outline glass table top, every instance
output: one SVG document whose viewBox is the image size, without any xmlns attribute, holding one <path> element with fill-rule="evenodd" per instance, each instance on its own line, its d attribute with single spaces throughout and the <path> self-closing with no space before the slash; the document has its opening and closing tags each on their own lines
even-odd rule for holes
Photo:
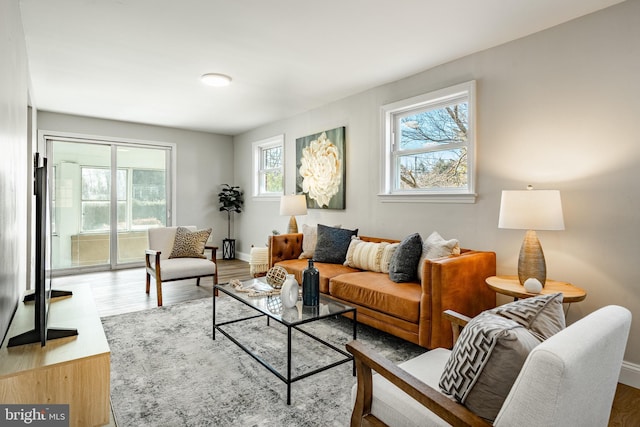
<svg viewBox="0 0 640 427">
<path fill-rule="evenodd" d="M 334 300 L 330 297 L 322 294 L 320 296 L 320 304 L 316 307 L 308 306 L 304 306 L 300 297 L 295 307 L 289 308 L 284 307 L 280 299 L 280 295 L 260 296 L 249 296 L 249 293 L 236 290 L 231 284 L 218 284 L 215 288 L 278 321 L 287 325 L 295 325 L 349 312 L 355 311 L 355 308 L 340 302 Z M 266 281 L 262 276 L 261 278 L 251 279 L 241 282 L 245 285 L 253 284 L 260 285 L 266 285 Z"/>
</svg>

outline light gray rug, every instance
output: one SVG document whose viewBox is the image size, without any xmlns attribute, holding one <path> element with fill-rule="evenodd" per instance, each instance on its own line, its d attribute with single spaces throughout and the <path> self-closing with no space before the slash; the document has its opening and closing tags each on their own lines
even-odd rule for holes
<svg viewBox="0 0 640 427">
<path fill-rule="evenodd" d="M 350 362 L 291 384 L 291 405 L 286 405 L 286 385 L 218 331 L 212 341 L 212 300 L 208 298 L 149 310 L 102 318 L 111 351 L 111 395 L 116 421 L 120 427 L 136 426 L 348 426 L 351 410 L 350 392 L 355 380 Z M 282 373 L 286 373 L 286 328 L 274 321 L 267 327 L 265 318 L 227 326 L 227 330 L 246 345 L 251 346 Z M 423 353 L 425 349 L 363 325 L 358 325 L 358 338 L 396 363 Z M 293 372 L 302 372 L 342 357 L 298 332 L 293 332 Z M 351 320 L 339 317 L 312 323 L 304 327 L 341 348 L 351 339 Z M 229 320 L 255 312 L 227 296 L 217 298 L 217 321 Z"/>
</svg>

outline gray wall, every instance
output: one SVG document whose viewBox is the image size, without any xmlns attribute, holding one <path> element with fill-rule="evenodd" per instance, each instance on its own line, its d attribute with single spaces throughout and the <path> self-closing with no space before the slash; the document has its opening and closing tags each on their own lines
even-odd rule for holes
<svg viewBox="0 0 640 427">
<path fill-rule="evenodd" d="M 636 387 L 640 386 L 640 275 L 637 260 L 640 247 L 640 192 L 637 173 L 640 163 L 640 138 L 636 125 L 640 116 L 640 1 L 632 0 L 545 31 L 452 62 L 308 112 L 234 137 L 235 153 L 235 184 L 251 189 L 251 142 L 285 133 L 286 167 L 286 193 L 295 191 L 295 138 L 344 125 L 347 129 L 347 195 L 345 211 L 311 210 L 306 217 L 298 217 L 298 224 L 340 224 L 361 229 L 359 234 L 398 238 L 417 231 L 425 237 L 435 229 L 446 238 L 459 238 L 463 247 L 496 251 L 499 274 L 516 274 L 518 253 L 525 231 L 497 229 L 501 190 L 522 189 L 529 183 L 540 189 L 560 189 L 563 201 L 566 231 L 538 233 L 547 258 L 548 278 L 574 283 L 589 292 L 585 301 L 571 305 L 567 321 L 572 322 L 602 306 L 619 303 L 635 313 L 622 376 L 633 377 Z M 381 105 L 473 79 L 477 80 L 478 116 L 477 203 L 471 204 L 381 203 L 378 196 L 380 177 L 380 109 Z M 236 230 L 239 252 L 248 253 L 251 244 L 262 245 L 273 228 L 285 232 L 288 219 L 278 215 L 278 201 L 264 202 L 247 199 L 246 210 L 238 218 Z M 499 303 L 508 301 L 500 296 Z"/>
<path fill-rule="evenodd" d="M 170 128 L 91 118 L 40 111 L 38 115 L 38 126 L 40 130 L 136 140 L 176 143 L 176 210 L 174 214 L 174 225 L 195 225 L 200 228 L 213 227 L 212 242 L 222 247 L 222 239 L 226 237 L 227 228 L 226 215 L 218 211 L 217 194 L 222 183 L 227 183 L 233 181 L 233 153 L 232 138 L 228 136 Z"/>
<path fill-rule="evenodd" d="M 30 238 L 28 231 L 27 202 L 29 191 L 29 161 L 28 136 L 29 132 L 28 115 L 28 71 L 25 45 L 18 0 L 3 0 L 0 4 L 0 68 L 0 252 L 0 340 L 4 337 L 18 300 L 22 292 L 27 286 L 27 278 L 28 242 Z"/>
</svg>

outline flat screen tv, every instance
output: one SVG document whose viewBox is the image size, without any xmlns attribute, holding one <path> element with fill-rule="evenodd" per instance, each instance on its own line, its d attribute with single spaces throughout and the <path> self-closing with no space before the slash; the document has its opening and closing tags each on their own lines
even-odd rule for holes
<svg viewBox="0 0 640 427">
<path fill-rule="evenodd" d="M 48 196 L 47 159 L 36 153 L 34 157 L 34 190 L 36 215 L 35 230 L 35 290 L 33 294 L 27 294 L 24 299 L 25 304 L 33 301 L 35 306 L 34 313 L 34 329 L 12 337 L 8 343 L 8 347 L 40 342 L 41 346 L 45 346 L 47 340 L 77 335 L 77 329 L 56 329 L 47 327 L 47 323 L 51 298 L 72 295 L 67 291 L 58 291 L 51 289 L 51 268 L 49 224 L 50 220 L 50 205 Z"/>
</svg>

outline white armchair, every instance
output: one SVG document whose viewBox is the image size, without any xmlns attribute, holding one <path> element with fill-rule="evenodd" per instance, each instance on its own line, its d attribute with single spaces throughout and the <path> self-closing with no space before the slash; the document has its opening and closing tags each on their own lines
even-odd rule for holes
<svg viewBox="0 0 640 427">
<path fill-rule="evenodd" d="M 525 361 L 494 422 L 493 426 L 545 426 L 607 426 L 631 323 L 631 313 L 623 307 L 607 305 L 547 339 L 533 349 Z M 452 351 L 440 348 L 430 351 L 397 366 L 383 357 L 369 350 L 356 341 L 347 344 L 347 349 L 355 356 L 358 380 L 353 392 L 355 403 L 350 426 L 490 426 L 491 424 L 439 391 L 438 382 Z M 380 375 L 372 375 L 372 368 Z"/>
<path fill-rule="evenodd" d="M 216 246 L 205 245 L 204 249 L 211 251 L 211 259 L 201 258 L 169 258 L 172 252 L 177 231 L 177 227 L 162 227 L 148 229 L 148 248 L 145 252 L 146 278 L 146 293 L 150 294 L 150 280 L 152 275 L 155 279 L 157 292 L 157 305 L 162 307 L 162 283 L 179 280 L 196 279 L 196 285 L 200 286 L 200 277 L 212 277 L 214 285 L 217 284 L 216 254 L 218 250 Z M 190 231 L 195 231 L 197 227 L 187 226 Z"/>
</svg>

